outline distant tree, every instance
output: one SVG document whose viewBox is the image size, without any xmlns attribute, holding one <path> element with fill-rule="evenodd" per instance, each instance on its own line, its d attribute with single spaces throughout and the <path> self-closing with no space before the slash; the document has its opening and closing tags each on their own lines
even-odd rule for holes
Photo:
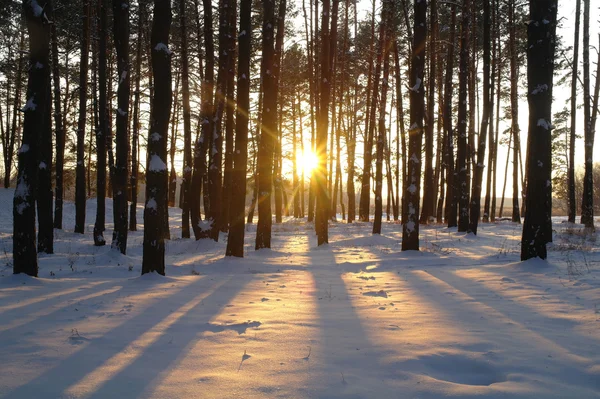
<svg viewBox="0 0 600 399">
<path fill-rule="evenodd" d="M 172 99 L 171 76 L 171 52 L 168 46 L 171 21 L 171 0 L 155 0 L 151 40 L 151 54 L 154 85 L 154 95 L 152 99 L 152 109 L 147 151 L 149 156 L 146 171 L 146 199 L 144 213 L 144 229 L 142 274 L 154 272 L 164 275 L 165 271 L 164 214 L 167 210 L 167 193 L 168 187 L 167 172 L 167 138 Z"/>
<path fill-rule="evenodd" d="M 85 135 L 87 111 L 87 94 L 89 49 L 90 11 L 89 0 L 83 0 L 82 27 L 80 53 L 79 86 L 79 105 L 77 131 L 77 156 L 76 171 L 75 204 L 75 233 L 83 234 L 85 230 L 86 198 L 87 200 L 86 189 L 85 147 Z"/>
<path fill-rule="evenodd" d="M 576 128 L 577 104 L 577 81 L 579 77 L 578 73 L 579 61 L 579 35 L 581 11 L 581 0 L 576 0 L 576 9 L 574 33 L 572 68 L 570 111 L 571 115 L 569 141 L 569 154 L 568 177 L 568 222 L 575 223 L 577 203 L 575 193 L 575 150 Z"/>
<path fill-rule="evenodd" d="M 182 238 L 190 238 L 190 202 L 192 171 L 193 161 L 191 143 L 191 115 L 190 98 L 189 75 L 188 43 L 187 34 L 187 24 L 186 17 L 185 0 L 179 0 L 179 10 L 181 41 L 181 69 L 184 129 L 184 156 L 183 183 L 182 220 Z"/>
<path fill-rule="evenodd" d="M 552 241 L 551 217 L 552 199 L 551 172 L 552 165 L 551 152 L 551 120 L 552 94 L 556 37 L 557 12 L 558 0 L 529 0 L 530 15 L 527 30 L 527 77 L 529 112 L 528 135 L 527 168 L 526 207 L 521 246 L 521 261 L 536 257 L 543 259 L 547 257 L 546 244 Z"/>
</svg>

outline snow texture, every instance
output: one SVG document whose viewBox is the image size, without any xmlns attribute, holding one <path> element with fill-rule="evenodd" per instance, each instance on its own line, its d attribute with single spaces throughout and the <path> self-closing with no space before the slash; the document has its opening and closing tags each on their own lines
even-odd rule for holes
<svg viewBox="0 0 600 399">
<path fill-rule="evenodd" d="M 154 154 L 150 157 L 148 168 L 149 171 L 156 172 L 163 172 L 167 170 L 167 166 L 163 160 L 158 156 L 158 155 Z"/>
<path fill-rule="evenodd" d="M 384 220 L 382 235 L 371 235 L 367 223 L 330 223 L 328 246 L 318 248 L 312 224 L 286 217 L 283 223 L 273 225 L 272 250 L 253 251 L 256 224 L 247 226 L 245 259 L 225 257 L 226 235 L 222 233 L 219 241 L 180 239 L 181 209 L 170 208 L 171 239 L 166 248 L 167 277 L 151 274 L 141 276 L 143 230 L 129 233 L 127 255 L 92 245 L 90 233 L 80 235 L 68 230 L 55 230 L 55 254 L 39 257 L 39 278 L 12 274 L 12 265 L 0 264 L 0 398 L 333 398 L 501 398 L 588 399 L 600 397 L 600 253 L 596 237 L 583 235 L 583 226 L 554 217 L 555 238 L 549 246 L 549 260 L 519 261 L 521 228 L 512 222 L 484 223 L 476 237 L 434 224 L 421 227 L 421 251 L 401 252 L 402 225 Z M 14 189 L 0 190 L 0 241 L 8 264 L 12 256 L 12 204 Z M 96 210 L 96 198 L 87 201 L 86 231 L 92 232 Z M 64 226 L 74 225 L 74 203 L 65 202 Z M 143 220 L 144 203 L 137 205 L 138 220 Z M 112 200 L 106 199 L 106 213 L 112 214 Z M 113 229 L 111 218 L 107 218 L 107 235 Z"/>
</svg>

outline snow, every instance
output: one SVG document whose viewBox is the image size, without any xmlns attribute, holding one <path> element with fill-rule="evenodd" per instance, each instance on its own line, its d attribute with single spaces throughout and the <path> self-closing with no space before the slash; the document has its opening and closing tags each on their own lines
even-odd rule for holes
<svg viewBox="0 0 600 399">
<path fill-rule="evenodd" d="M 167 170 L 167 167 L 165 163 L 158 155 L 154 154 L 150 156 L 149 165 L 148 167 L 149 171 L 158 172 L 163 172 Z"/>
<path fill-rule="evenodd" d="M 31 0 L 30 3 L 34 17 L 41 17 L 43 13 L 43 9 L 38 3 L 36 0 Z"/>
<path fill-rule="evenodd" d="M 35 111 L 37 107 L 37 105 L 34 100 L 33 96 L 27 100 L 26 104 L 22 110 L 24 112 L 28 111 L 29 110 Z"/>
<path fill-rule="evenodd" d="M 600 393 L 600 255 L 596 235 L 585 235 L 583 226 L 554 219 L 555 241 L 549 247 L 549 261 L 534 260 L 519 262 L 521 227 L 510 222 L 480 224 L 477 237 L 436 225 L 420 227 L 421 251 L 401 252 L 402 225 L 384 221 L 382 235 L 370 235 L 371 223 L 330 223 L 329 246 L 317 247 L 313 224 L 289 218 L 273 226 L 272 250 L 253 251 L 256 225 L 247 226 L 244 259 L 225 258 L 226 234 L 222 234 L 218 243 L 208 240 L 180 239 L 181 210 L 170 208 L 171 237 L 166 246 L 166 278 L 155 274 L 140 276 L 143 231 L 129 232 L 127 256 L 91 242 L 96 208 L 95 198 L 87 202 L 86 235 L 74 234 L 67 228 L 74 225 L 74 204 L 65 201 L 65 230 L 56 230 L 55 254 L 39 256 L 40 278 L 12 274 L 12 189 L 0 191 L 0 246 L 6 253 L 0 268 L 0 397 L 15 398 L 143 397 L 148 398 L 275 398 L 597 398 Z M 138 204 L 138 220 L 143 220 L 144 204 Z M 105 236 L 111 235 L 112 224 L 109 216 Z M 107 200 L 106 215 L 112 215 L 112 202 Z"/>
<path fill-rule="evenodd" d="M 161 51 L 167 54 L 167 55 L 171 55 L 173 53 L 165 43 L 160 42 L 160 43 L 157 44 L 154 49 L 155 50 L 160 52 Z"/>
</svg>

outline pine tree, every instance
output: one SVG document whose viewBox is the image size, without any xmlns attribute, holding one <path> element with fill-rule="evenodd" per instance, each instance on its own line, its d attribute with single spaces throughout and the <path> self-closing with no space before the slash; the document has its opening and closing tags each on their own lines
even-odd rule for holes
<svg viewBox="0 0 600 399">
<path fill-rule="evenodd" d="M 529 6 L 530 12 L 527 30 L 527 76 L 529 115 L 528 127 L 527 178 L 526 210 L 521 245 L 521 261 L 536 257 L 543 259 L 547 257 L 546 244 L 552 240 L 551 221 L 552 199 L 551 172 L 552 168 L 551 149 L 551 121 L 552 95 L 556 38 L 557 10 L 558 0 L 529 0 Z"/>
<path fill-rule="evenodd" d="M 146 200 L 144 212 L 144 229 L 143 252 L 142 274 L 153 272 L 165 275 L 165 268 L 164 215 L 167 210 L 167 193 L 168 189 L 167 170 L 167 139 L 172 99 L 171 76 L 171 51 L 168 46 L 171 21 L 171 0 L 155 0 L 151 40 L 151 51 L 154 91 L 152 99 L 152 109 L 150 127 L 148 138 L 148 162 L 146 170 Z"/>
</svg>

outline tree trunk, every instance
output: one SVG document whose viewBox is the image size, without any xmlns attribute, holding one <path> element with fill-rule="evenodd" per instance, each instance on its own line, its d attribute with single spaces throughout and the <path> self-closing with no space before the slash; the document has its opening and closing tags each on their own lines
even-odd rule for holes
<svg viewBox="0 0 600 399">
<path fill-rule="evenodd" d="M 154 12 L 151 41 L 151 53 L 154 84 L 154 92 L 150 127 L 148 139 L 148 162 L 146 170 L 146 197 L 144 213 L 144 232 L 142 274 L 153 272 L 165 275 L 164 215 L 167 210 L 167 192 L 168 188 L 167 173 L 167 140 L 169 119 L 172 99 L 171 76 L 171 52 L 168 47 L 171 21 L 171 0 L 155 0 Z"/>
<path fill-rule="evenodd" d="M 468 160 L 469 152 L 467 137 L 468 139 L 467 88 L 469 77 L 469 46 L 471 23 L 470 12 L 471 14 L 471 0 L 464 0 L 462 10 L 460 59 L 459 64 L 459 84 L 457 141 L 458 143 L 457 158 L 457 172 L 458 206 L 459 210 L 458 219 L 458 232 L 467 232 L 469 225 L 469 196 L 468 187 L 469 183 L 468 178 L 469 171 Z"/>
<path fill-rule="evenodd" d="M 137 231 L 137 201 L 139 161 L 138 158 L 139 138 L 140 122 L 140 87 L 141 75 L 142 53 L 142 27 L 145 20 L 143 17 L 143 7 L 139 7 L 138 14 L 138 26 L 136 48 L 136 70 L 133 115 L 132 151 L 131 173 L 130 180 L 131 198 L 129 222 L 129 231 Z"/>
<path fill-rule="evenodd" d="M 583 92 L 584 102 L 583 106 L 584 110 L 584 136 L 585 148 L 584 152 L 585 160 L 585 170 L 583 184 L 583 192 L 581 212 L 581 222 L 587 228 L 594 229 L 594 222 L 593 218 L 594 214 L 593 203 L 594 196 L 593 179 L 593 162 L 594 126 L 592 125 L 591 108 L 590 85 L 590 61 L 589 57 L 590 25 L 590 0 L 583 0 L 584 7 L 583 24 Z"/>
<path fill-rule="evenodd" d="M 21 100 L 22 82 L 23 64 L 24 58 L 22 55 L 25 50 L 25 39 L 24 30 L 22 27 L 21 30 L 19 48 L 20 53 L 18 58 L 17 75 L 16 74 L 14 104 L 10 134 L 6 141 L 6 148 L 3 155 L 4 157 L 5 175 L 4 182 L 4 187 L 6 188 L 10 187 L 10 181 L 13 164 L 14 152 L 17 128 L 17 117 L 20 112 Z M 7 89 L 7 97 L 9 91 Z"/>
<path fill-rule="evenodd" d="M 331 83 L 330 50 L 330 28 L 329 23 L 330 11 L 330 0 L 323 0 L 323 7 L 321 33 L 322 45 L 320 62 L 321 66 L 320 86 L 319 91 L 320 96 L 317 125 L 316 154 L 318 161 L 317 167 L 315 172 L 316 190 L 316 204 L 315 229 L 317 236 L 317 242 L 318 246 L 328 243 L 328 217 L 330 213 L 329 207 L 330 203 L 327 188 L 327 139 L 329 119 L 329 110 Z"/>
<path fill-rule="evenodd" d="M 55 189 L 55 201 L 54 228 L 62 229 L 63 202 L 64 182 L 64 161 L 65 139 L 65 128 L 63 122 L 63 115 L 61 111 L 60 93 L 61 95 L 59 59 L 56 25 L 52 23 L 51 27 L 52 41 L 52 72 L 54 96 L 54 124 L 56 139 L 56 155 L 55 172 L 56 176 Z M 65 97 L 69 93 L 64 93 Z"/>
<path fill-rule="evenodd" d="M 190 205 L 190 216 L 193 230 L 196 240 L 208 237 L 209 229 L 200 223 L 200 201 L 201 187 L 204 186 L 204 192 L 206 192 L 205 178 L 207 170 L 206 157 L 206 153 L 209 141 L 209 136 L 212 131 L 213 98 L 214 70 L 214 50 L 212 20 L 212 6 L 210 0 L 203 0 L 204 12 L 204 34 L 206 58 L 206 68 L 202 88 L 202 95 L 201 116 L 202 126 L 200 138 L 195 142 L 192 184 L 191 192 L 189 197 Z M 207 211 L 205 201 L 205 212 Z"/>
<path fill-rule="evenodd" d="M 520 142 L 519 136 L 520 136 L 518 120 L 518 70 L 516 46 L 516 35 L 515 18 L 514 14 L 515 10 L 515 0 L 511 0 L 509 6 L 509 40 L 510 62 L 510 69 L 511 89 L 510 93 L 511 107 L 511 128 L 513 140 L 513 201 L 512 222 L 521 223 L 519 204 L 519 191 L 518 186 L 519 182 L 518 165 Z"/>
<path fill-rule="evenodd" d="M 403 227 L 402 250 L 419 250 L 419 217 L 421 174 L 421 153 L 423 134 L 423 123 L 425 110 L 424 97 L 425 91 L 424 78 L 426 33 L 427 35 L 426 18 L 427 5 L 425 1 L 414 0 L 414 42 L 412 48 L 410 75 L 410 120 L 409 143 L 408 179 L 404 191 L 403 202 L 406 202 L 406 217 L 403 217 Z"/>
<path fill-rule="evenodd" d="M 251 12 L 252 0 L 242 0 L 240 4 L 240 25 L 238 71 L 235 151 L 233 155 L 233 166 L 231 188 L 230 226 L 226 252 L 227 256 L 243 257 L 244 237 L 244 221 L 246 190 L 246 173 L 248 153 L 248 125 L 249 117 L 248 112 L 250 104 L 249 94 L 250 86 L 250 78 L 251 39 L 252 33 Z"/>
<path fill-rule="evenodd" d="M 446 173 L 447 190 L 445 212 L 445 219 L 448 228 L 457 227 L 457 196 L 458 190 L 456 184 L 456 178 L 454 156 L 454 135 L 452 123 L 452 109 L 454 58 L 455 43 L 456 9 L 456 4 L 452 4 L 450 31 L 450 38 L 448 46 L 448 53 L 446 59 L 446 71 L 444 87 L 443 121 L 445 133 L 444 153 L 444 158 Z"/>
<path fill-rule="evenodd" d="M 75 233 L 83 234 L 85 230 L 86 198 L 86 187 L 85 154 L 85 131 L 87 111 L 87 86 L 88 64 L 89 55 L 88 51 L 89 43 L 89 15 L 90 13 L 89 0 L 84 0 L 83 2 L 81 51 L 80 55 L 79 98 L 79 113 L 77 129 L 77 152 L 75 202 Z"/>
<path fill-rule="evenodd" d="M 470 210 L 469 231 L 476 235 L 480 216 L 482 183 L 485 158 L 486 144 L 491 109 L 490 86 L 493 86 L 490 75 L 490 64 L 491 36 L 490 27 L 491 23 L 490 12 L 490 0 L 483 0 L 483 28 L 484 26 L 483 35 L 483 112 L 477 146 L 477 160 L 474 171 Z"/>
<path fill-rule="evenodd" d="M 50 254 L 54 253 L 53 246 L 53 216 L 52 211 L 53 203 L 52 180 L 52 116 L 50 75 L 50 64 L 46 69 L 48 74 L 46 87 L 47 93 L 43 127 L 40 137 L 38 163 L 39 164 L 37 194 L 38 232 L 38 253 L 45 253 Z"/>
<path fill-rule="evenodd" d="M 527 63 L 529 117 L 528 133 L 529 141 L 528 150 L 527 179 L 526 210 L 521 245 L 521 261 L 536 257 L 543 259 L 547 257 L 546 244 L 551 241 L 551 210 L 552 206 L 551 167 L 551 113 L 557 15 L 557 0 L 529 0 L 530 12 L 528 28 Z"/>
<path fill-rule="evenodd" d="M 30 56 L 28 72 L 27 103 L 23 109 L 24 115 L 24 121 L 22 143 L 18 155 L 18 175 L 13 204 L 13 270 L 14 274 L 23 273 L 37 277 L 38 270 L 35 229 L 35 207 L 36 185 L 39 170 L 38 151 L 38 144 L 44 135 L 49 132 L 43 128 L 47 121 L 45 113 L 49 111 L 50 71 L 49 58 L 50 36 L 50 25 L 46 23 L 51 17 L 52 6 L 50 1 L 45 1 L 38 3 L 31 0 L 23 0 L 23 9 L 29 34 L 29 42 Z"/>
<path fill-rule="evenodd" d="M 127 162 L 129 146 L 128 139 L 128 112 L 130 92 L 129 38 L 129 5 L 126 0 L 113 0 L 113 15 L 114 21 L 113 26 L 114 42 L 116 51 L 118 76 L 116 130 L 116 154 L 113 181 L 113 211 L 114 227 L 112 243 L 112 247 L 118 249 L 122 254 L 126 253 L 128 231 L 127 206 L 127 190 L 128 168 Z"/>
<path fill-rule="evenodd" d="M 263 30 L 262 47 L 263 61 L 262 74 L 263 103 L 257 165 L 258 191 L 258 211 L 259 215 L 257 229 L 255 249 L 271 248 L 271 234 L 272 218 L 271 205 L 273 189 L 273 156 L 276 139 L 277 119 L 277 100 L 275 90 L 276 78 L 272 73 L 275 61 L 274 44 L 274 32 L 275 20 L 273 0 L 263 0 Z"/>
<path fill-rule="evenodd" d="M 426 224 L 435 217 L 435 193 L 437 189 L 434 179 L 433 163 L 434 141 L 434 121 L 435 91 L 436 83 L 435 79 L 436 73 L 436 55 L 437 33 L 438 20 L 437 5 L 437 0 L 431 0 L 430 3 L 431 10 L 430 15 L 429 56 L 429 82 L 427 108 L 427 124 L 425 130 L 425 165 L 424 176 L 423 199 L 423 206 L 420 219 L 420 223 Z"/>
<path fill-rule="evenodd" d="M 186 14 L 185 0 L 179 0 L 179 10 L 181 41 L 181 68 L 182 90 L 183 110 L 184 132 L 184 154 L 183 179 L 182 185 L 183 189 L 182 210 L 182 238 L 190 238 L 190 206 L 191 184 L 193 161 L 192 157 L 191 138 L 191 113 L 189 83 L 189 69 L 187 33 Z"/>
</svg>

